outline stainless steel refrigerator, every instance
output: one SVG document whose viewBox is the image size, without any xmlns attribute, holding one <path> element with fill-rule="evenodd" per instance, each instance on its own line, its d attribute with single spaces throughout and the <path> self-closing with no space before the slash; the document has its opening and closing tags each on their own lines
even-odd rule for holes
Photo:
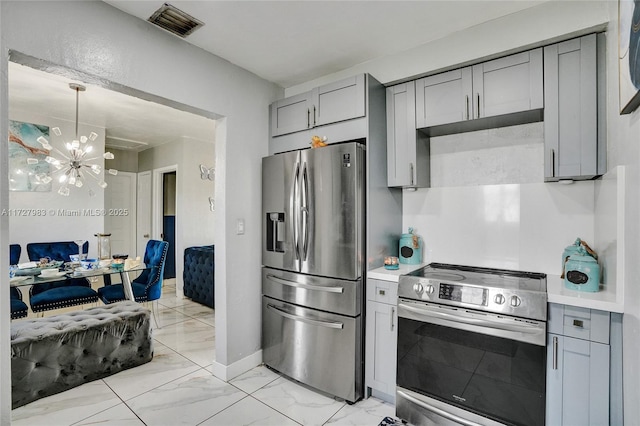
<svg viewBox="0 0 640 426">
<path fill-rule="evenodd" d="M 264 364 L 294 379 L 327 393 L 352 402 L 363 397 L 363 277 L 365 264 L 365 164 L 364 145 L 351 142 L 319 148 L 288 152 L 263 158 L 262 165 L 263 266 L 262 277 L 262 343 Z"/>
</svg>

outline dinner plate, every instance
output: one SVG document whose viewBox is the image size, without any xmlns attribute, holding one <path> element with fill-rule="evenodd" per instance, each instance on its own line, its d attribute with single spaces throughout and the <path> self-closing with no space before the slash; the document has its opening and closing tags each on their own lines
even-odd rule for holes
<svg viewBox="0 0 640 426">
<path fill-rule="evenodd" d="M 16 276 L 10 279 L 10 283 L 15 283 L 23 281 L 28 279 L 30 277 L 28 276 Z"/>
<path fill-rule="evenodd" d="M 61 277 L 67 274 L 67 272 L 65 271 L 59 271 L 53 274 L 49 274 L 45 275 L 46 274 L 41 274 L 40 277 L 41 279 L 52 278 L 56 278 Z"/>
</svg>

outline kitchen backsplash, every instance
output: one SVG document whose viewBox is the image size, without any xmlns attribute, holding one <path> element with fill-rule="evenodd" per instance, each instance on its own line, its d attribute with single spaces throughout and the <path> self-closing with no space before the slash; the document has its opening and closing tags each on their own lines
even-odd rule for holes
<svg viewBox="0 0 640 426">
<path fill-rule="evenodd" d="M 516 184 L 542 182 L 544 178 L 544 136 L 543 122 L 526 124 L 436 137 L 430 138 L 431 187 L 472 186 L 498 184 Z"/>
<path fill-rule="evenodd" d="M 449 263 L 522 270 L 560 275 L 562 249 L 579 237 L 593 245 L 595 222 L 595 181 L 583 181 L 568 185 L 552 183 L 508 184 L 448 187 L 420 189 L 414 192 L 405 191 L 403 195 L 403 230 L 413 226 L 424 241 L 424 261 Z"/>
</svg>

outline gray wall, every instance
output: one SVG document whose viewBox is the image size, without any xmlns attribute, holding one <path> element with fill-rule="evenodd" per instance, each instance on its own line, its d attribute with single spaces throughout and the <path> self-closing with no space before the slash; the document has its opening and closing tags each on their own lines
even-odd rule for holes
<svg viewBox="0 0 640 426">
<path fill-rule="evenodd" d="M 218 175 L 216 185 L 218 210 L 215 215 L 215 228 L 220 230 L 216 239 L 216 373 L 225 374 L 227 366 L 260 351 L 260 178 L 261 157 L 267 154 L 268 105 L 282 94 L 282 89 L 254 75 L 142 21 L 101 2 L 53 1 L 47 2 L 1 1 L 0 6 L 0 46 L 2 86 L 0 102 L 0 134 L 7 134 L 7 99 L 6 95 L 7 53 L 12 50 L 109 81 L 222 116 L 223 125 L 216 128 L 216 160 Z M 2 355 L 0 392 L 2 404 L 0 410 L 4 424 L 10 416 L 10 385 L 8 353 L 8 293 L 0 294 Z M 3 254 L 9 244 L 6 218 L 0 216 L 0 246 Z M 7 201 L 6 165 L 0 171 L 0 200 Z M 238 217 L 246 220 L 246 233 L 241 236 L 235 235 L 233 224 Z M 7 275 L 6 256 L 2 256 L 0 274 Z M 6 144 L 1 144 L 1 158 L 6 159 Z M 25 28 L 39 28 L 26 35 Z M 233 277 L 232 285 L 227 285 L 228 277 Z"/>
</svg>

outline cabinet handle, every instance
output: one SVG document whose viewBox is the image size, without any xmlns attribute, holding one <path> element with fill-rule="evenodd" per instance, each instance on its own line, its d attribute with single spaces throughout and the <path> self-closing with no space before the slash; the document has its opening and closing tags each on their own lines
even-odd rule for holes
<svg viewBox="0 0 640 426">
<path fill-rule="evenodd" d="M 394 322 L 395 308 L 396 307 L 391 307 L 390 324 L 390 330 L 393 331 L 395 326 Z"/>
<path fill-rule="evenodd" d="M 466 113 L 466 120 L 469 120 L 470 116 L 469 109 L 469 96 L 467 95 L 465 95 Z"/>
<path fill-rule="evenodd" d="M 582 328 L 583 326 L 583 321 L 581 320 L 574 319 L 573 322 L 573 326 Z"/>
<path fill-rule="evenodd" d="M 480 118 L 480 94 L 478 93 L 476 93 L 477 101 L 477 118 Z"/>
<path fill-rule="evenodd" d="M 316 107 L 314 104 L 313 109 L 313 125 L 315 128 L 316 124 Z"/>
<path fill-rule="evenodd" d="M 413 186 L 414 184 L 414 167 L 413 163 L 410 163 L 410 186 Z"/>
<path fill-rule="evenodd" d="M 558 341 L 558 337 L 553 337 L 553 356 L 552 360 L 553 364 L 553 370 L 557 370 L 558 364 Z"/>
<path fill-rule="evenodd" d="M 551 177 L 555 177 L 555 151 L 553 148 L 550 150 L 551 168 Z"/>
</svg>

